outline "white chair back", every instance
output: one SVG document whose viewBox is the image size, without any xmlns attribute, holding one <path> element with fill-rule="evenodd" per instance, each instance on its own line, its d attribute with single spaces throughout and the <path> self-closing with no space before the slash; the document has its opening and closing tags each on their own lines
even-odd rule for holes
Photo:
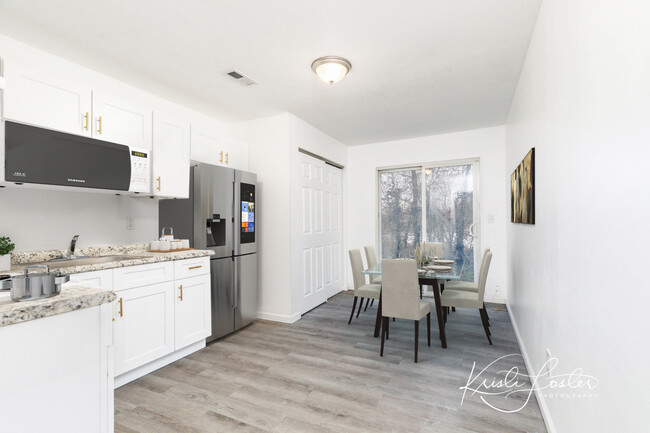
<svg viewBox="0 0 650 433">
<path fill-rule="evenodd" d="M 373 246 L 366 246 L 364 247 L 367 263 L 369 268 L 375 267 L 377 264 L 377 256 L 375 250 Z"/>
<path fill-rule="evenodd" d="M 353 249 L 349 251 L 349 255 L 352 269 L 354 289 L 356 290 L 366 284 L 364 275 L 363 274 L 363 264 L 361 255 L 359 249 Z"/>
<path fill-rule="evenodd" d="M 381 261 L 382 271 L 382 315 L 386 317 L 393 317 L 406 319 L 419 320 L 420 305 L 419 292 L 419 285 L 416 260 L 411 259 L 385 259 Z"/>
<path fill-rule="evenodd" d="M 441 242 L 426 242 L 425 245 L 425 252 L 427 256 L 432 257 L 444 258 L 443 245 Z"/>
<path fill-rule="evenodd" d="M 492 252 L 488 249 L 486 249 L 482 263 L 479 275 L 478 286 L 478 296 L 479 304 L 483 306 L 484 295 L 486 282 L 489 269 L 492 257 Z"/>
</svg>

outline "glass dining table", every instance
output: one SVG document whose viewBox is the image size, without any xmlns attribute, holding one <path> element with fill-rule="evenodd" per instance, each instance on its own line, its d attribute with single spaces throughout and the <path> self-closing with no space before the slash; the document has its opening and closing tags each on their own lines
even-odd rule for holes
<svg viewBox="0 0 650 433">
<path fill-rule="evenodd" d="M 461 267 L 457 265 L 452 265 L 450 271 L 437 271 L 425 269 L 419 269 L 418 274 L 420 289 L 420 295 L 422 298 L 423 286 L 432 286 L 435 303 L 435 307 L 439 328 L 439 333 L 442 347 L 446 349 L 447 345 L 445 331 L 445 326 L 442 312 L 441 297 L 441 293 L 444 289 L 444 285 L 446 281 L 457 281 L 461 279 Z M 382 298 L 380 295 L 374 332 L 374 337 L 379 337 L 382 312 Z M 381 262 L 375 266 L 364 270 L 363 274 L 371 276 L 371 278 L 381 276 Z"/>
</svg>

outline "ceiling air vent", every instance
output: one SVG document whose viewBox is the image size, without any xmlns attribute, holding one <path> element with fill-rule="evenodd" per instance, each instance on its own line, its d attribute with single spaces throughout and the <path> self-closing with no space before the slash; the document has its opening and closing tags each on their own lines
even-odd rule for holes
<svg viewBox="0 0 650 433">
<path fill-rule="evenodd" d="M 231 71 L 226 74 L 235 80 L 240 84 L 245 87 L 252 86 L 258 84 L 258 82 L 252 78 L 246 75 L 239 71 L 235 70 Z"/>
</svg>

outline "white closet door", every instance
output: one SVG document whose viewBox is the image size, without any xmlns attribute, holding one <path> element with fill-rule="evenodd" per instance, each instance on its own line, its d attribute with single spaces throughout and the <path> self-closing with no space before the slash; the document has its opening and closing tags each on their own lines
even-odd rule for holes
<svg viewBox="0 0 650 433">
<path fill-rule="evenodd" d="M 341 171 L 315 158 L 301 154 L 300 159 L 300 210 L 301 214 L 300 225 L 300 280 L 302 292 L 302 314 L 325 302 L 327 298 L 341 290 L 342 284 L 341 266 L 342 250 L 341 180 Z"/>
</svg>

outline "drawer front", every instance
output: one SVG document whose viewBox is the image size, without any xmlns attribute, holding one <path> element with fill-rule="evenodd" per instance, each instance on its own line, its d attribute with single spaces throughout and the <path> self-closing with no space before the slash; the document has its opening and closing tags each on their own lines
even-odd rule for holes
<svg viewBox="0 0 650 433">
<path fill-rule="evenodd" d="M 71 284 L 71 283 L 78 284 L 80 283 L 86 286 L 103 290 L 112 291 L 113 289 L 113 269 L 106 269 L 108 270 L 103 270 L 74 274 L 70 274 L 70 282 L 65 284 Z"/>
<path fill-rule="evenodd" d="M 191 277 L 210 273 L 210 266 L 209 257 L 198 257 L 200 258 L 187 259 L 174 261 L 174 278 L 177 280 L 183 278 Z"/>
<path fill-rule="evenodd" d="M 174 271 L 173 261 L 165 262 L 119 268 L 114 270 L 114 291 L 118 291 L 153 284 L 169 281 L 173 281 L 173 269 Z"/>
</svg>

